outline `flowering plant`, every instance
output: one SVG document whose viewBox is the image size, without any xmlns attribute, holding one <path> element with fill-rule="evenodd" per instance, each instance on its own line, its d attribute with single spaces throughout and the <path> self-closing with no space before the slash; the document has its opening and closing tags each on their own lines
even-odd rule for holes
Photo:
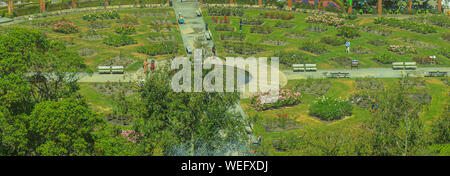
<svg viewBox="0 0 450 176">
<path fill-rule="evenodd" d="M 339 36 L 343 36 L 347 38 L 354 38 L 360 36 L 359 31 L 359 29 L 352 24 L 351 25 L 347 24 L 342 24 L 344 25 L 337 25 L 337 29 L 338 31 L 337 35 Z"/>
<path fill-rule="evenodd" d="M 53 28 L 54 31 L 57 32 L 68 34 L 72 33 L 76 33 L 80 30 L 79 29 L 77 26 L 70 22 L 58 22 L 60 23 L 56 23 Z"/>
<path fill-rule="evenodd" d="M 264 18 L 276 19 L 289 20 L 294 18 L 294 17 L 291 13 L 275 12 L 269 12 L 265 13 L 261 13 L 260 16 Z"/>
<path fill-rule="evenodd" d="M 352 105 L 346 100 L 336 99 L 323 96 L 315 100 L 315 101 L 310 107 L 310 115 L 315 116 L 323 120 L 329 121 L 341 119 L 342 117 L 353 114 L 352 113 L 353 108 Z"/>
<path fill-rule="evenodd" d="M 394 52 L 394 53 L 402 55 L 405 54 L 413 54 L 417 53 L 417 52 L 414 48 L 410 46 L 400 45 L 390 45 L 388 49 L 388 51 Z"/>
<path fill-rule="evenodd" d="M 323 23 L 332 26 L 336 26 L 344 24 L 344 20 L 336 17 L 324 15 L 315 15 L 311 16 L 308 16 L 306 19 L 307 22 L 312 23 Z"/>
<path fill-rule="evenodd" d="M 212 18 L 212 22 L 215 23 L 224 23 L 228 24 L 232 22 L 231 21 L 227 16 L 221 17 L 213 17 L 215 16 L 211 17 Z"/>
<path fill-rule="evenodd" d="M 301 96 L 300 92 L 295 92 L 291 90 L 287 89 L 280 89 L 278 90 L 274 90 L 263 93 L 256 94 L 252 96 L 250 101 L 253 106 L 257 111 L 261 111 L 274 108 L 299 104 L 301 101 Z"/>
<path fill-rule="evenodd" d="M 142 136 L 143 136 L 143 133 L 139 133 L 134 131 L 135 130 L 121 130 L 121 132 L 120 132 L 122 136 L 123 137 L 127 138 L 128 143 L 129 142 L 136 143 L 136 141 L 137 137 Z"/>
<path fill-rule="evenodd" d="M 117 30 L 116 28 L 116 33 L 124 35 L 129 35 L 136 32 L 136 27 L 133 25 L 123 24 L 125 25 L 120 26 Z"/>
</svg>

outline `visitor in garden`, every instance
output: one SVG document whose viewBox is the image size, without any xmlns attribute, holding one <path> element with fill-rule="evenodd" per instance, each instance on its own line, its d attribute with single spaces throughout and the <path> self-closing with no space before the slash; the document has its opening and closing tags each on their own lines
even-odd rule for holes
<svg viewBox="0 0 450 176">
<path fill-rule="evenodd" d="M 215 57 L 216 55 L 216 50 L 215 43 L 212 48 L 212 52 Z"/>
<path fill-rule="evenodd" d="M 347 40 L 345 44 L 346 48 L 346 53 L 349 53 L 350 51 L 350 42 L 348 41 Z"/>
<path fill-rule="evenodd" d="M 240 24 L 239 27 L 241 33 L 242 31 L 242 19 L 240 19 Z"/>
<path fill-rule="evenodd" d="M 153 59 L 151 62 L 151 71 L 154 71 L 155 69 L 155 61 Z"/>
<path fill-rule="evenodd" d="M 145 72 L 146 72 L 148 68 L 148 63 L 146 59 L 143 64 L 144 73 Z"/>
</svg>

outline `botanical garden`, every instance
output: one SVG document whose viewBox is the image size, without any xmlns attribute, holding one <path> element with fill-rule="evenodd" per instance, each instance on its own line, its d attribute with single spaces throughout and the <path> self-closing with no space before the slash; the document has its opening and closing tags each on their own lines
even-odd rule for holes
<svg viewBox="0 0 450 176">
<path fill-rule="evenodd" d="M 4 0 L 0 10 L 0 146 L 0 155 L 55 156 L 87 155 L 91 156 L 230 155 L 257 156 L 405 156 L 409 155 L 444 156 L 450 155 L 450 10 L 450 1 L 440 0 L 236 0 L 34 0 L 28 1 Z M 171 80 L 178 69 L 172 69 L 170 63 L 175 57 L 187 57 L 194 61 L 194 49 L 202 49 L 203 56 L 234 57 L 278 57 L 280 85 L 277 90 L 264 92 L 178 92 L 173 90 Z M 239 68 L 245 75 L 245 84 L 257 80 L 257 75 L 252 75 L 244 66 Z M 213 69 L 204 69 L 200 76 L 204 77 Z"/>
</svg>

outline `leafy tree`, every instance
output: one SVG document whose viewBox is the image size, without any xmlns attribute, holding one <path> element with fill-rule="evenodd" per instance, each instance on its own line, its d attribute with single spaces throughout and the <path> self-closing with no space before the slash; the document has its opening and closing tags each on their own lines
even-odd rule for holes
<svg viewBox="0 0 450 176">
<path fill-rule="evenodd" d="M 153 72 L 151 76 L 147 78 L 144 86 L 140 91 L 140 100 L 142 103 L 142 112 L 136 120 L 134 124 L 136 131 L 144 134 L 140 142 L 144 144 L 147 152 L 151 152 L 156 147 L 162 148 L 165 154 L 171 153 L 173 148 L 180 144 L 189 146 L 188 155 L 197 155 L 198 148 L 207 149 L 213 151 L 217 149 L 218 143 L 235 142 L 240 142 L 245 134 L 242 121 L 232 110 L 238 101 L 240 97 L 234 93 L 175 92 L 171 88 L 170 84 L 172 72 L 165 68 L 161 68 L 160 70 Z M 177 148 L 185 148 L 182 145 Z"/>
<path fill-rule="evenodd" d="M 439 144 L 441 144 L 450 143 L 450 105 L 447 105 L 446 109 L 444 111 L 439 119 L 438 119 L 433 123 L 432 128 L 433 142 Z"/>
<path fill-rule="evenodd" d="M 376 103 L 379 107 L 379 109 L 370 120 L 368 128 L 370 133 L 369 143 L 371 147 L 372 155 L 412 155 L 424 146 L 424 132 L 423 123 L 419 116 L 419 114 L 421 107 L 418 103 L 412 102 L 407 98 L 405 88 L 401 87 L 399 88 L 395 87 L 380 93 L 379 92 Z"/>
</svg>

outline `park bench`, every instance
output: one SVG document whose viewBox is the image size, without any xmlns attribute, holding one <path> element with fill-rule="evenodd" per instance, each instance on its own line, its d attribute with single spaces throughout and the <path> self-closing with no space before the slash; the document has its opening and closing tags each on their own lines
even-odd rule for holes
<svg viewBox="0 0 450 176">
<path fill-rule="evenodd" d="M 328 78 L 349 78 L 349 73 L 343 72 L 331 72 L 328 76 Z"/>
<path fill-rule="evenodd" d="M 293 69 L 293 72 L 300 71 L 300 72 L 313 71 L 317 71 L 316 64 L 294 64 L 292 65 Z"/>
<path fill-rule="evenodd" d="M 209 31 L 205 31 L 205 37 L 207 40 L 211 40 L 211 38 L 212 40 L 211 35 Z"/>
<path fill-rule="evenodd" d="M 196 13 L 198 17 L 201 17 L 201 11 L 200 10 L 196 10 Z"/>
<path fill-rule="evenodd" d="M 111 66 L 111 71 L 114 75 L 114 73 L 120 74 L 123 74 L 124 72 L 124 67 L 122 66 Z"/>
<path fill-rule="evenodd" d="M 98 67 L 98 72 L 101 74 L 110 74 L 111 72 L 111 66 L 98 66 L 97 69 Z"/>
<path fill-rule="evenodd" d="M 355 59 L 353 61 L 352 59 L 351 65 L 351 69 L 353 69 L 355 67 L 357 70 L 359 66 L 359 60 Z"/>
<path fill-rule="evenodd" d="M 425 77 L 443 77 L 447 76 L 447 72 L 433 71 L 429 71 Z"/>
<path fill-rule="evenodd" d="M 415 70 L 417 68 L 416 63 L 417 62 L 393 62 L 392 65 L 392 67 L 394 70 L 399 69 L 411 69 Z"/>
</svg>

